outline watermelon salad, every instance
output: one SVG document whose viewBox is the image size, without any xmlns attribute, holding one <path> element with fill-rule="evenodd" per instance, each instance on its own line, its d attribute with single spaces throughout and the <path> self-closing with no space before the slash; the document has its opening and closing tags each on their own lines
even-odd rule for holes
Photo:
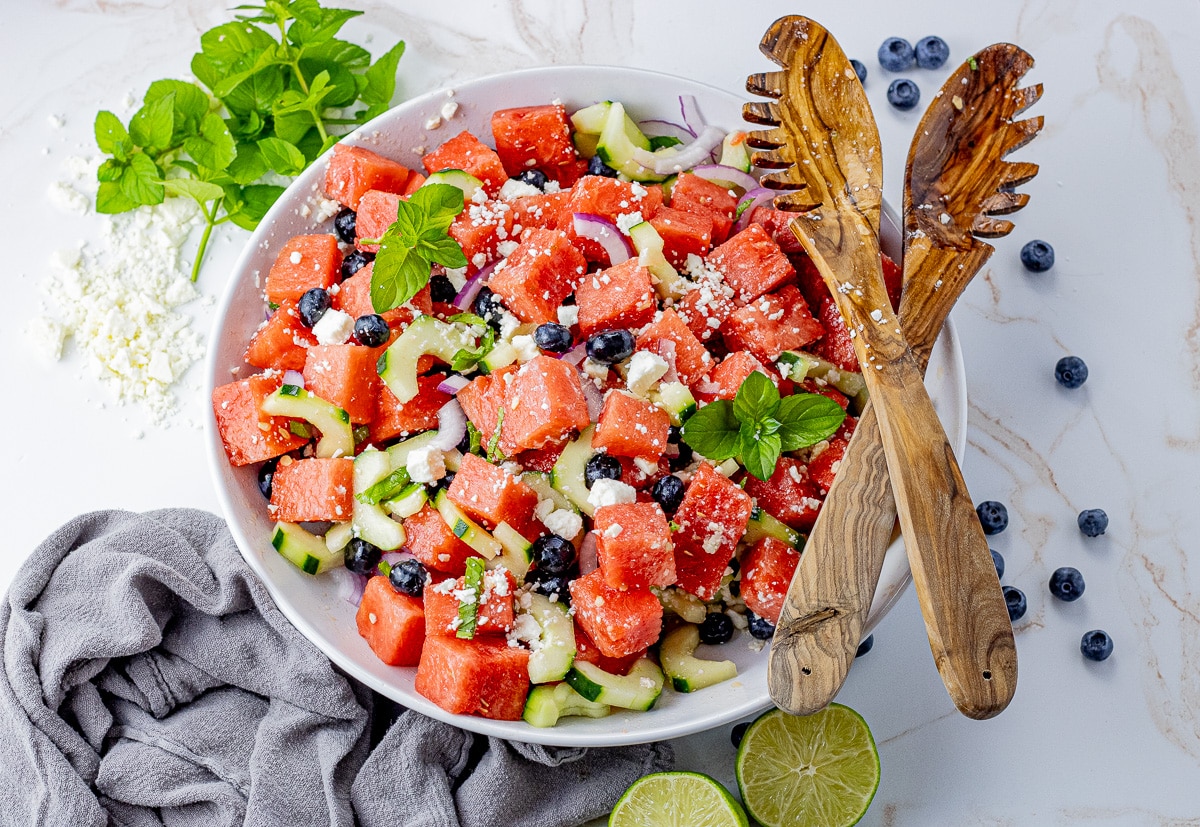
<svg viewBox="0 0 1200 827">
<path fill-rule="evenodd" d="M 256 467 L 277 551 L 309 576 L 341 578 L 346 598 L 358 603 L 357 630 L 383 663 L 415 671 L 415 690 L 449 712 L 549 726 L 564 718 L 652 708 L 664 686 L 688 693 L 736 676 L 736 665 L 699 646 L 741 641 L 760 648 L 773 632 L 788 584 L 866 397 L 851 339 L 828 289 L 753 174 L 743 132 L 726 133 L 686 115 L 684 124 L 634 120 L 619 102 L 602 102 L 571 113 L 558 103 L 495 111 L 489 137 L 462 132 L 426 154 L 419 172 L 361 146 L 337 145 L 328 159 L 324 192 L 343 206 L 330 231 L 297 236 L 284 243 L 263 284 L 266 319 L 248 341 L 244 361 L 259 372 L 213 390 L 213 412 L 230 464 Z M 776 399 L 813 393 L 834 401 L 838 424 L 814 444 L 777 455 L 756 477 L 740 454 L 718 461 L 701 455 L 688 420 L 752 382 L 771 385 Z M 436 183 L 462 190 L 462 206 L 445 233 L 462 252 L 465 268 L 430 264 L 417 292 L 397 307 L 378 307 L 371 287 L 379 242 L 417 192 Z M 899 268 L 884 259 L 893 304 L 898 301 Z"/>
</svg>

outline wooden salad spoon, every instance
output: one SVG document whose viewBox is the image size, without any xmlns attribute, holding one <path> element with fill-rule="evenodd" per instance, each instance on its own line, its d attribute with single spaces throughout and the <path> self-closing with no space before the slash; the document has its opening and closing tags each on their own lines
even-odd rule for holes
<svg viewBox="0 0 1200 827">
<path fill-rule="evenodd" d="M 1012 191 L 1039 171 L 1035 164 L 1005 162 L 1002 158 L 1034 138 L 1042 126 L 1042 117 L 1014 122 L 1015 117 L 1041 98 L 1041 85 L 1020 89 L 1017 84 L 1033 65 L 1032 56 L 1012 44 L 993 44 L 967 60 L 948 79 L 919 123 L 908 156 L 904 197 L 905 232 L 903 266 L 904 286 L 899 315 L 902 330 L 923 372 L 940 328 L 963 290 L 995 250 L 978 238 L 1007 236 L 1013 223 L 989 217 L 1019 210 L 1029 198 Z M 780 619 L 773 655 L 803 668 L 770 673 L 781 679 L 771 692 L 790 711 L 801 714 L 822 709 L 841 688 L 863 634 L 897 517 L 874 408 L 867 404 L 808 541 Z M 846 554 L 842 532 L 853 524 L 854 554 Z"/>
<path fill-rule="evenodd" d="M 985 538 L 954 454 L 925 388 L 917 359 L 902 333 L 882 279 L 878 233 L 883 165 L 878 132 L 864 91 L 841 47 L 823 27 L 800 15 L 778 19 L 765 34 L 759 49 L 785 70 L 749 76 L 747 90 L 777 102 L 745 104 L 746 120 L 776 127 L 748 134 L 757 166 L 779 170 L 763 178 L 764 186 L 791 191 L 776 197 L 775 207 L 797 213 L 790 226 L 830 289 L 849 330 L 875 410 L 891 485 L 935 664 L 956 707 L 971 718 L 989 718 L 1006 708 L 1016 687 L 1016 656 L 1012 629 Z M 809 667 L 789 659 L 786 642 L 770 655 L 771 687 L 796 683 L 789 674 Z M 854 555 L 857 538 L 853 521 L 841 525 L 843 545 Z"/>
</svg>

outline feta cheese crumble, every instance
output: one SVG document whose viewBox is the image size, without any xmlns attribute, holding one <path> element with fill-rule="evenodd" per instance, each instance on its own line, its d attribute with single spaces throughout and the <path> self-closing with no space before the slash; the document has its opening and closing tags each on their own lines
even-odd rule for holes
<svg viewBox="0 0 1200 827">
<path fill-rule="evenodd" d="M 445 458 L 444 453 L 434 448 L 426 446 L 412 450 L 407 458 L 406 467 L 410 477 L 415 482 L 426 484 L 431 484 L 446 476 Z"/>
<path fill-rule="evenodd" d="M 635 395 L 644 397 L 655 383 L 665 375 L 669 367 L 667 362 L 656 353 L 645 350 L 635 351 L 628 364 L 626 383 L 628 389 Z"/>
<path fill-rule="evenodd" d="M 353 334 L 355 318 L 340 310 L 331 308 L 326 311 L 312 328 L 312 332 L 320 345 L 336 345 L 345 344 Z"/>
<path fill-rule="evenodd" d="M 575 512 L 565 509 L 556 509 L 547 515 L 543 521 L 546 528 L 555 534 L 568 540 L 575 538 L 582 531 L 583 524 L 581 516 Z"/>
<path fill-rule="evenodd" d="M 636 501 L 636 490 L 631 486 L 618 480 L 606 479 L 598 479 L 594 482 L 588 497 L 588 503 L 596 509 L 609 505 L 632 503 Z"/>
</svg>

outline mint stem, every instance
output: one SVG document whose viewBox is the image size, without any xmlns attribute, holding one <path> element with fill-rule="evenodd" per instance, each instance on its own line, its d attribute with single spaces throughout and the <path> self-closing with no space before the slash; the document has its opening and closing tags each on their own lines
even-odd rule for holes
<svg viewBox="0 0 1200 827">
<path fill-rule="evenodd" d="M 211 213 L 201 204 L 201 210 L 205 218 L 205 226 L 194 260 L 190 278 L 193 283 L 197 281 L 198 275 L 202 265 L 208 243 L 215 221 L 215 217 L 220 199 L 213 204 Z"/>
</svg>

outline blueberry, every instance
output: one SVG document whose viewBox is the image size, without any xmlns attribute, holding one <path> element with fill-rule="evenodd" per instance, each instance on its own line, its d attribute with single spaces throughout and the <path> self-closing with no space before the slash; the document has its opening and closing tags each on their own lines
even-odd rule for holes
<svg viewBox="0 0 1200 827">
<path fill-rule="evenodd" d="M 1002 591 L 1011 621 L 1015 621 L 1023 617 L 1027 609 L 1027 602 L 1024 593 L 1018 588 L 1011 586 L 1004 586 Z"/>
<path fill-rule="evenodd" d="M 904 71 L 912 67 L 915 61 L 915 54 L 912 45 L 906 40 L 896 37 L 890 37 L 885 40 L 879 48 L 877 55 L 881 67 L 890 72 L 899 72 Z"/>
<path fill-rule="evenodd" d="M 597 479 L 608 479 L 619 480 L 622 472 L 622 467 L 620 462 L 617 458 L 606 453 L 595 453 L 590 457 L 585 466 L 585 485 L 589 490 L 592 486 Z"/>
<path fill-rule="evenodd" d="M 736 557 L 729 559 L 728 566 L 732 575 L 736 575 L 740 570 L 740 563 Z"/>
<path fill-rule="evenodd" d="M 379 547 L 361 538 L 353 538 L 344 550 L 344 559 L 346 568 L 355 573 L 367 576 L 374 574 L 382 557 L 383 552 Z"/>
<path fill-rule="evenodd" d="M 594 361 L 606 364 L 614 364 L 627 358 L 633 353 L 635 345 L 634 337 L 630 331 L 621 329 L 605 331 L 594 335 L 588 339 L 586 346 L 587 355 Z"/>
<path fill-rule="evenodd" d="M 454 471 L 447 471 L 444 476 L 434 482 L 430 495 L 431 499 L 437 491 L 448 489 L 453 482 L 456 475 Z"/>
<path fill-rule="evenodd" d="M 390 328 L 382 316 L 377 314 L 368 314 L 355 319 L 353 337 L 362 345 L 368 347 L 378 347 L 386 343 L 390 335 Z"/>
<path fill-rule="evenodd" d="M 350 244 L 354 243 L 356 239 L 356 212 L 347 206 L 337 213 L 333 220 L 335 232 L 340 240 L 345 243 Z"/>
<path fill-rule="evenodd" d="M 472 311 L 494 328 L 498 329 L 505 309 L 501 299 L 487 286 L 481 288 L 472 304 Z"/>
<path fill-rule="evenodd" d="M 733 727 L 730 734 L 732 744 L 736 748 L 738 748 L 745 734 L 751 723 L 752 722 L 742 722 Z"/>
<path fill-rule="evenodd" d="M 905 78 L 900 78 L 893 81 L 889 86 L 887 92 L 887 101 L 896 108 L 905 111 L 912 109 L 918 104 L 920 97 L 919 87 L 914 82 Z"/>
<path fill-rule="evenodd" d="M 566 326 L 555 323 L 545 323 L 538 326 L 534 332 L 534 340 L 539 348 L 546 351 L 558 353 L 563 353 L 571 349 L 573 342 L 571 332 Z"/>
<path fill-rule="evenodd" d="M 270 499 L 272 494 L 272 490 L 273 476 L 276 470 L 279 460 L 277 457 L 268 460 L 261 465 L 258 470 L 257 477 L 258 488 L 265 498 Z"/>
<path fill-rule="evenodd" d="M 699 637 L 701 642 L 710 645 L 717 645 L 727 643 L 732 637 L 734 629 L 732 620 L 723 612 L 712 612 L 707 615 L 699 627 Z"/>
<path fill-rule="evenodd" d="M 995 566 L 998 578 L 1002 578 L 1005 567 L 1005 562 L 1003 556 L 993 549 L 989 549 Z"/>
<path fill-rule="evenodd" d="M 574 546 L 567 540 L 557 534 L 549 534 L 539 537 L 533 544 L 532 551 L 533 565 L 542 572 L 553 575 L 562 575 L 567 573 L 576 562 L 576 551 Z"/>
<path fill-rule="evenodd" d="M 1048 243 L 1041 240 L 1032 240 L 1022 247 L 1020 253 L 1020 260 L 1027 270 L 1034 272 L 1044 272 L 1048 270 L 1054 265 L 1055 259 L 1054 248 Z"/>
<path fill-rule="evenodd" d="M 865 81 L 867 77 L 867 67 L 860 61 L 855 59 L 851 59 L 850 62 L 853 69 L 860 82 L 865 84 Z"/>
<path fill-rule="evenodd" d="M 548 180 L 548 178 L 545 173 L 537 169 L 526 169 L 516 176 L 519 181 L 534 187 L 540 190 L 544 190 Z"/>
<path fill-rule="evenodd" d="M 674 475 L 667 475 L 656 481 L 651 490 L 651 496 L 662 508 L 666 514 L 673 514 L 682 502 L 684 495 L 685 487 L 682 481 Z"/>
<path fill-rule="evenodd" d="M 694 457 L 693 449 L 685 443 L 680 442 L 678 446 L 679 451 L 678 455 L 669 459 L 668 463 L 671 471 L 678 471 L 683 469 L 690 465 Z"/>
<path fill-rule="evenodd" d="M 354 250 L 343 258 L 341 269 L 341 274 L 343 279 L 348 279 L 364 267 L 369 263 L 374 260 L 376 254 L 365 251 Z"/>
<path fill-rule="evenodd" d="M 944 65 L 950 54 L 949 46 L 942 38 L 935 36 L 928 36 L 918 41 L 915 47 L 915 60 L 918 67 L 925 69 L 937 69 Z"/>
<path fill-rule="evenodd" d="M 735 597 L 740 596 L 740 580 L 735 579 L 728 584 L 728 588 L 731 595 Z"/>
<path fill-rule="evenodd" d="M 670 425 L 668 431 L 668 443 L 676 445 L 680 444 L 682 437 L 682 426 Z"/>
<path fill-rule="evenodd" d="M 396 591 L 405 594 L 415 597 L 421 597 L 427 580 L 427 572 L 425 567 L 418 559 L 408 558 L 391 567 L 389 574 L 389 582 Z"/>
<path fill-rule="evenodd" d="M 747 616 L 750 634 L 757 639 L 764 640 L 768 640 L 772 638 L 775 632 L 775 625 L 751 611 L 747 610 Z"/>
<path fill-rule="evenodd" d="M 430 280 L 430 297 L 433 302 L 436 302 L 448 304 L 452 303 L 457 295 L 457 292 L 449 278 L 444 275 L 433 275 Z"/>
<path fill-rule="evenodd" d="M 1002 503 L 995 501 L 984 501 L 977 506 L 976 512 L 986 535 L 994 535 L 1002 532 L 1007 528 L 1009 519 L 1007 509 Z"/>
<path fill-rule="evenodd" d="M 1081 653 L 1086 658 L 1093 661 L 1103 661 L 1111 655 L 1113 650 L 1113 642 L 1111 638 L 1105 631 L 1097 629 L 1089 631 L 1082 636 L 1080 646 Z"/>
<path fill-rule="evenodd" d="M 315 287 L 308 290 L 301 296 L 298 307 L 301 322 L 307 327 L 312 328 L 331 306 L 331 300 L 327 291 L 319 287 Z"/>
<path fill-rule="evenodd" d="M 534 591 L 554 600 L 564 603 L 570 603 L 570 592 L 567 578 L 561 575 L 555 575 L 545 572 L 539 574 L 537 569 L 532 569 L 526 574 L 525 583 L 532 583 Z"/>
<path fill-rule="evenodd" d="M 1108 518 L 1106 512 L 1102 509 L 1088 509 L 1080 512 L 1077 520 L 1079 529 L 1085 536 L 1094 537 L 1104 534 L 1108 526 Z"/>
<path fill-rule="evenodd" d="M 606 165 L 599 155 L 595 155 L 590 160 L 588 166 L 587 174 L 612 178 L 616 178 L 618 174 L 616 170 Z"/>
<path fill-rule="evenodd" d="M 869 636 L 862 641 L 856 651 L 855 656 L 856 658 L 861 657 L 870 652 L 873 647 L 873 634 Z"/>
<path fill-rule="evenodd" d="M 1072 602 L 1080 597 L 1085 589 L 1085 584 L 1081 573 L 1073 567 L 1061 567 L 1053 572 L 1049 581 L 1049 590 L 1053 596 L 1066 602 Z"/>
<path fill-rule="evenodd" d="M 1088 369 L 1083 360 L 1075 356 L 1066 356 L 1057 361 L 1055 368 L 1055 379 L 1066 388 L 1073 389 L 1080 387 L 1088 378 Z"/>
</svg>

